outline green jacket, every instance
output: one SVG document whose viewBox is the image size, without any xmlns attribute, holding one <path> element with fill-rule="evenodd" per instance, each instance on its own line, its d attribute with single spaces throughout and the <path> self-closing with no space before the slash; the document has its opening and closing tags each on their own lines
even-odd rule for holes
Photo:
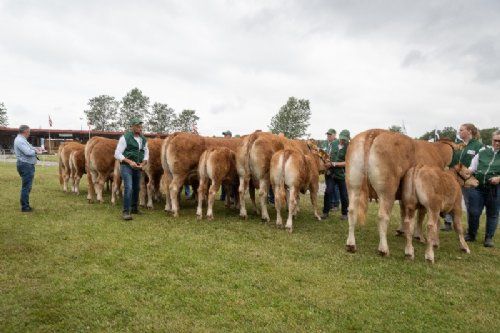
<svg viewBox="0 0 500 333">
<path fill-rule="evenodd" d="M 338 142 L 338 140 L 336 144 L 333 148 L 330 155 L 330 158 L 332 162 L 344 162 L 345 160 L 347 149 L 349 144 L 347 142 L 344 146 L 340 147 Z M 333 178 L 343 180 L 345 180 L 345 167 L 335 167 L 331 170 L 333 170 Z"/>
<path fill-rule="evenodd" d="M 479 186 L 489 185 L 489 179 L 496 176 L 500 175 L 500 152 L 495 152 L 491 146 L 486 146 L 480 150 L 479 153 L 477 169 L 475 175 L 479 182 Z"/>
<path fill-rule="evenodd" d="M 330 155 L 330 159 L 332 156 L 332 154 L 333 150 L 338 149 L 339 140 L 337 139 L 331 142 L 328 142 L 328 140 L 323 141 L 321 148 Z"/>
<path fill-rule="evenodd" d="M 142 134 L 140 137 L 142 141 L 142 146 L 139 150 L 139 143 L 135 140 L 133 132 L 127 131 L 124 135 L 125 140 L 127 145 L 125 150 L 123 154 L 126 158 L 131 160 L 139 164 L 143 161 L 145 152 L 144 148 L 146 145 L 147 140 Z"/>
<path fill-rule="evenodd" d="M 455 151 L 450 165 L 453 166 L 461 162 L 464 166 L 469 167 L 473 158 L 479 151 L 484 145 L 482 143 L 475 139 L 471 139 L 467 145 L 461 150 Z"/>
</svg>

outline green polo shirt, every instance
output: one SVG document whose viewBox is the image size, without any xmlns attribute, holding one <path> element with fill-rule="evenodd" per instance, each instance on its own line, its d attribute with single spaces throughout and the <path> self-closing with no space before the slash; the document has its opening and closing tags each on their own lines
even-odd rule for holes
<svg viewBox="0 0 500 333">
<path fill-rule="evenodd" d="M 450 165 L 453 166 L 461 162 L 464 166 L 469 167 L 473 158 L 479 151 L 484 145 L 482 143 L 475 139 L 471 139 L 467 145 L 461 150 L 459 150 L 455 151 Z"/>
<path fill-rule="evenodd" d="M 486 146 L 479 151 L 478 163 L 476 173 L 475 171 L 475 176 L 478 180 L 480 186 L 491 185 L 489 182 L 490 178 L 500 175 L 500 152 L 495 152 L 491 146 Z"/>
<path fill-rule="evenodd" d="M 332 162 L 345 162 L 345 159 L 348 146 L 348 143 L 341 147 L 338 141 L 337 141 L 336 145 L 334 145 L 332 150 L 330 154 L 330 158 Z M 333 170 L 333 178 L 343 180 L 345 180 L 345 167 L 335 167 L 331 170 Z"/>
</svg>

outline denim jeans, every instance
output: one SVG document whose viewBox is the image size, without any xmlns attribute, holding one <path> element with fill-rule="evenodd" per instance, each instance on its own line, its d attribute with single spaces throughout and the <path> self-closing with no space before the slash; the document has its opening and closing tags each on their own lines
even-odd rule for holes
<svg viewBox="0 0 500 333">
<path fill-rule="evenodd" d="M 332 198 L 334 194 L 335 187 L 338 187 L 340 197 L 341 207 L 341 215 L 347 215 L 348 211 L 348 195 L 345 180 L 335 178 L 331 175 L 326 175 L 325 178 L 326 189 L 325 190 L 324 200 L 323 213 L 328 213 L 332 206 Z"/>
<path fill-rule="evenodd" d="M 26 210 L 30 207 L 29 202 L 29 195 L 31 191 L 35 170 L 35 165 L 33 164 L 17 161 L 17 170 L 22 180 L 22 186 L 20 194 L 20 202 L 22 210 Z"/>
<path fill-rule="evenodd" d="M 468 196 L 469 209 L 468 210 L 468 233 L 470 237 L 475 238 L 479 227 L 480 217 L 485 206 L 486 208 L 486 229 L 485 238 L 493 238 L 497 228 L 500 202 L 500 185 L 494 186 L 483 186 L 470 189 Z"/>
<path fill-rule="evenodd" d="M 340 193 L 338 185 L 335 182 L 334 184 L 334 188 L 332 194 L 332 206 L 335 207 L 339 207 L 340 203 Z"/>
<path fill-rule="evenodd" d="M 140 186 L 141 170 L 135 169 L 130 166 L 126 164 L 120 164 L 120 171 L 124 186 L 123 212 L 129 213 L 134 210 L 137 210 L 138 206 L 138 201 Z"/>
</svg>

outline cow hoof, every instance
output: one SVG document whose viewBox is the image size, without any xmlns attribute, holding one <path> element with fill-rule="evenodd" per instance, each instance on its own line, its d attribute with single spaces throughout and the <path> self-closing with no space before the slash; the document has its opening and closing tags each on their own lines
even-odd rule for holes
<svg viewBox="0 0 500 333">
<path fill-rule="evenodd" d="M 347 252 L 354 253 L 357 251 L 356 245 L 346 245 L 346 248 Z"/>
<path fill-rule="evenodd" d="M 434 259 L 432 258 L 427 258 L 426 256 L 426 261 L 430 264 L 434 264 Z"/>
<path fill-rule="evenodd" d="M 414 260 L 414 255 L 410 254 L 405 254 L 405 258 L 408 260 Z"/>
<path fill-rule="evenodd" d="M 389 252 L 387 251 L 382 250 L 378 250 L 379 255 L 383 257 L 387 257 L 389 256 Z"/>
<path fill-rule="evenodd" d="M 203 216 L 202 218 L 202 215 L 197 215 L 197 220 L 202 220 Z"/>
<path fill-rule="evenodd" d="M 289 233 L 287 234 L 292 234 L 293 230 L 293 228 L 286 228 L 286 231 Z"/>
<path fill-rule="evenodd" d="M 462 248 L 461 251 L 465 253 L 470 254 L 471 253 L 470 249 L 466 248 Z"/>
<path fill-rule="evenodd" d="M 283 224 L 278 224 L 277 222 L 276 226 L 278 229 L 282 229 L 283 228 Z"/>
<path fill-rule="evenodd" d="M 212 220 L 214 219 L 213 215 L 207 215 L 207 220 L 213 221 Z"/>
<path fill-rule="evenodd" d="M 397 229 L 396 232 L 396 236 L 403 236 L 405 234 L 403 230 Z"/>
</svg>

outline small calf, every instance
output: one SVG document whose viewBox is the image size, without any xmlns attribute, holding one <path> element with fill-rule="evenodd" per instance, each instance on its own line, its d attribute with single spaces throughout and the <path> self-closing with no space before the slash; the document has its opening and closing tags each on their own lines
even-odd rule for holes
<svg viewBox="0 0 500 333">
<path fill-rule="evenodd" d="M 276 225 L 281 228 L 283 225 L 281 214 L 281 209 L 286 203 L 286 188 L 289 188 L 288 213 L 288 218 L 285 227 L 290 233 L 293 231 L 293 216 L 296 215 L 298 208 L 299 192 L 304 193 L 309 189 L 311 202 L 314 210 L 314 215 L 318 220 L 322 220 L 317 210 L 317 194 L 319 187 L 319 173 L 325 169 L 324 160 L 326 153 L 316 148 L 307 155 L 298 150 L 286 149 L 277 152 L 271 157 L 270 174 L 271 182 L 275 195 L 275 207 L 277 211 L 277 216 Z"/>
<path fill-rule="evenodd" d="M 226 196 L 226 206 L 230 207 L 231 188 L 233 183 L 238 181 L 238 176 L 236 168 L 236 157 L 234 152 L 228 148 L 224 147 L 219 147 L 206 150 L 201 155 L 198 167 L 199 182 L 198 193 L 198 204 L 196 214 L 198 219 L 202 219 L 203 216 L 202 209 L 203 200 L 206 199 L 207 188 L 210 180 L 211 184 L 208 191 L 207 218 L 209 219 L 213 219 L 213 206 L 215 199 L 215 197 L 221 185 L 225 187 L 227 195 Z"/>
<path fill-rule="evenodd" d="M 438 230 L 439 216 L 443 213 L 452 213 L 454 228 L 459 237 L 460 249 L 467 253 L 471 253 L 464 239 L 462 225 L 462 195 L 461 186 L 468 187 L 474 187 L 478 185 L 478 181 L 474 178 L 469 170 L 464 166 L 460 164 L 449 170 L 444 170 L 437 167 L 418 165 L 409 169 L 403 180 L 403 188 L 402 199 L 405 211 L 404 214 L 404 223 L 406 239 L 405 255 L 414 260 L 414 249 L 412 243 L 413 234 L 415 222 L 415 212 L 419 209 L 425 209 L 428 215 L 427 234 L 427 248 L 425 254 L 426 261 L 434 262 L 434 252 L 433 248 L 439 246 Z M 418 223 L 422 223 L 422 218 Z"/>
</svg>

